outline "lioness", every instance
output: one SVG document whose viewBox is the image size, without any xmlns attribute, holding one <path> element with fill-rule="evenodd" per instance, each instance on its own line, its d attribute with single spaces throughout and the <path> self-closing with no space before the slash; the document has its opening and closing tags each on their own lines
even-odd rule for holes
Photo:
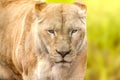
<svg viewBox="0 0 120 80">
<path fill-rule="evenodd" d="M 31 0 L 0 0 L 0 80 L 83 80 L 86 67 L 87 48 L 86 37 L 86 6 L 82 3 L 78 3 L 78 2 L 73 4 L 51 3 L 36 2 Z"/>
</svg>

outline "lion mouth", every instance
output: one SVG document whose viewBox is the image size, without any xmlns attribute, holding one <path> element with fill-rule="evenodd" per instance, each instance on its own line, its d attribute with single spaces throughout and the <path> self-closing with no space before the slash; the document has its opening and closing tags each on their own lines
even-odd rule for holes
<svg viewBox="0 0 120 80">
<path fill-rule="evenodd" d="M 71 62 L 63 60 L 59 61 L 55 63 L 71 63 Z"/>
</svg>

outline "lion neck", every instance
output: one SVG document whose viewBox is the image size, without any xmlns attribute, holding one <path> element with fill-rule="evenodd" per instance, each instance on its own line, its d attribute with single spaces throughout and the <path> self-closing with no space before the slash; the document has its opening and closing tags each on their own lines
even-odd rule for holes
<svg viewBox="0 0 120 80">
<path fill-rule="evenodd" d="M 43 60 L 39 59 L 37 65 L 35 69 L 34 74 L 32 77 L 32 80 L 67 80 L 67 77 L 70 75 L 69 72 L 70 74 L 69 70 L 70 72 L 69 68 L 61 67 L 61 65 L 57 65 L 50 63 L 48 60 L 42 59 Z"/>
</svg>

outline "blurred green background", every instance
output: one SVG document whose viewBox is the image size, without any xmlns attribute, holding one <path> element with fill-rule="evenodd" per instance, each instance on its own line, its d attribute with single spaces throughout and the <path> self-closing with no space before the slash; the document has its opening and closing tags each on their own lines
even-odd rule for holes
<svg viewBox="0 0 120 80">
<path fill-rule="evenodd" d="M 88 65 L 85 80 L 120 80 L 120 0 L 84 0 L 84 1 L 87 5 L 88 10 L 87 15 L 87 28 L 88 44 Z"/>
<path fill-rule="evenodd" d="M 87 68 L 85 80 L 120 80 L 120 0 L 84 0 L 84 1 L 86 4 L 88 9 L 87 12 L 87 27 L 88 45 L 88 66 Z"/>
<path fill-rule="evenodd" d="M 120 80 L 120 0 L 80 0 L 83 1 L 87 6 L 87 29 L 88 47 L 88 65 L 86 73 L 85 80 Z M 71 3 L 75 1 L 76 0 L 46 0 L 49 2 L 58 2 Z"/>
</svg>

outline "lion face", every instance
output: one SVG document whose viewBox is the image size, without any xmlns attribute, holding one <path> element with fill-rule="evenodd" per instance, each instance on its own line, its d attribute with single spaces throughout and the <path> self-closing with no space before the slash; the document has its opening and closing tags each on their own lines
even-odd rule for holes
<svg viewBox="0 0 120 80">
<path fill-rule="evenodd" d="M 39 51 L 43 51 L 41 52 L 48 57 L 50 61 L 54 63 L 55 64 L 70 64 L 75 61 L 76 57 L 80 52 L 83 44 L 84 44 L 85 40 L 85 25 L 86 27 L 85 18 L 85 10 L 84 10 L 78 6 L 74 4 L 73 5 L 65 4 L 48 4 L 50 5 L 46 5 L 37 15 L 36 21 L 33 23 L 38 24 L 33 26 L 35 29 L 34 33 L 35 32 L 36 32 L 35 35 L 37 35 L 36 41 L 34 41 L 38 43 L 36 43 L 39 47 Z"/>
</svg>

